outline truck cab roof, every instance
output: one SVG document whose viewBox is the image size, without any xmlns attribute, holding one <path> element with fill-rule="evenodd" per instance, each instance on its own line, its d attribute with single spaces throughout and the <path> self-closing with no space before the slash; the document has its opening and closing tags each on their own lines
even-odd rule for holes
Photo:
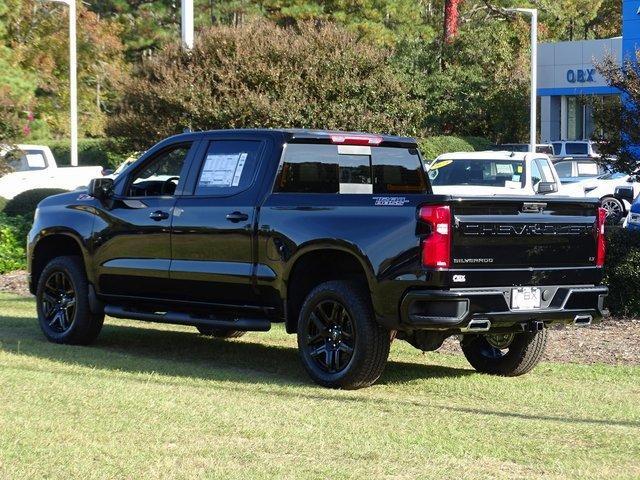
<svg viewBox="0 0 640 480">
<path fill-rule="evenodd" d="M 214 135 L 244 136 L 249 135 L 270 135 L 279 134 L 288 143 L 348 143 L 375 146 L 390 146 L 417 147 L 417 141 L 411 137 L 398 136 L 383 134 L 374 134 L 365 132 L 293 128 L 275 129 L 261 128 L 259 129 L 226 129 L 191 132 L 175 135 L 166 140 L 174 141 L 183 138 L 187 140 L 195 140 Z"/>
</svg>

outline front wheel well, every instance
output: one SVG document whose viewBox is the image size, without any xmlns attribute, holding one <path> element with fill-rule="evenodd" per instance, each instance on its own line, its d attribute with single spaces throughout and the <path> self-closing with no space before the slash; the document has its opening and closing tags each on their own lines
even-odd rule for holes
<svg viewBox="0 0 640 480">
<path fill-rule="evenodd" d="M 31 284 L 34 291 L 38 283 L 40 275 L 47 264 L 54 258 L 62 256 L 78 256 L 83 264 L 84 268 L 84 261 L 81 247 L 74 238 L 64 234 L 53 234 L 42 239 L 37 243 L 34 249 L 31 272 Z"/>
<path fill-rule="evenodd" d="M 319 284 L 332 280 L 350 280 L 365 285 L 368 291 L 368 282 L 366 273 L 361 263 L 353 254 L 341 250 L 323 249 L 306 253 L 297 259 L 291 270 L 287 280 L 286 329 L 289 334 L 297 331 L 298 316 L 303 303 L 310 291 Z"/>
</svg>

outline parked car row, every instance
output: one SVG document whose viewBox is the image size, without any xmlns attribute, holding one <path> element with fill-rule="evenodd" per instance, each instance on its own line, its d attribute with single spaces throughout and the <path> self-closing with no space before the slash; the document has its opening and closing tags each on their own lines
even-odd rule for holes
<svg viewBox="0 0 640 480">
<path fill-rule="evenodd" d="M 640 193 L 640 185 L 637 175 L 630 175 L 615 171 L 590 158 L 568 158 L 558 159 L 539 152 L 534 153 L 511 150 L 503 151 L 467 152 L 448 153 L 439 156 L 428 165 L 429 176 L 435 193 L 462 195 L 531 195 L 536 194 L 598 199 L 606 212 L 608 223 L 618 223 L 629 214 L 633 201 Z M 616 193 L 620 187 L 627 187 L 626 194 L 622 195 Z M 564 142 L 562 148 L 566 150 L 568 142 Z"/>
<path fill-rule="evenodd" d="M 536 153 L 542 153 L 558 159 L 569 157 L 574 158 L 590 158 L 595 159 L 600 157 L 597 143 L 587 140 L 573 140 L 571 141 L 557 141 L 549 143 L 544 143 L 536 144 Z M 491 150 L 498 151 L 529 152 L 529 144 L 523 143 L 505 143 L 492 146 Z"/>
</svg>

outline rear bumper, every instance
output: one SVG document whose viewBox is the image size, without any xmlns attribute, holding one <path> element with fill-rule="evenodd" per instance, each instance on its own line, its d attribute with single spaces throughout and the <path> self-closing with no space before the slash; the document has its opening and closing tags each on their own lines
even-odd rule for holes
<svg viewBox="0 0 640 480">
<path fill-rule="evenodd" d="M 609 288 L 603 286 L 593 286 L 577 285 L 575 286 L 543 286 L 541 308 L 533 310 L 514 310 L 510 308 L 512 287 L 498 287 L 477 289 L 425 290 L 413 290 L 406 293 L 400 304 L 401 329 L 448 330 L 465 332 L 471 322 L 489 320 L 492 329 L 518 327 L 532 321 L 542 321 L 546 323 L 572 323 L 576 321 L 584 324 L 599 320 L 609 314 L 603 304 Z"/>
</svg>

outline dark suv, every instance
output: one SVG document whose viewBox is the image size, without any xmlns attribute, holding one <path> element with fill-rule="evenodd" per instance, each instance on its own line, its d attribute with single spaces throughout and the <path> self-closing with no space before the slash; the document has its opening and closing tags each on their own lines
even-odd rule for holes
<svg viewBox="0 0 640 480">
<path fill-rule="evenodd" d="M 36 294 L 39 323 L 49 341 L 86 345 L 98 336 L 105 316 L 190 325 L 206 335 L 224 338 L 237 337 L 248 331 L 267 331 L 273 322 L 283 322 L 288 333 L 297 333 L 301 360 L 313 379 L 324 386 L 356 388 L 372 384 L 382 374 L 393 338 L 403 339 L 422 350 L 436 350 L 448 336 L 460 335 L 464 354 L 477 371 L 515 376 L 529 371 L 540 359 L 546 340 L 546 327 L 555 322 L 587 325 L 604 315 L 603 300 L 608 290 L 601 284 L 604 255 L 604 216 L 596 200 L 549 197 L 451 197 L 432 193 L 415 140 L 410 138 L 338 132 L 295 130 L 232 130 L 182 134 L 158 143 L 117 177 L 93 180 L 87 192 L 74 192 L 47 198 L 38 207 L 28 243 L 30 290 Z"/>
</svg>

